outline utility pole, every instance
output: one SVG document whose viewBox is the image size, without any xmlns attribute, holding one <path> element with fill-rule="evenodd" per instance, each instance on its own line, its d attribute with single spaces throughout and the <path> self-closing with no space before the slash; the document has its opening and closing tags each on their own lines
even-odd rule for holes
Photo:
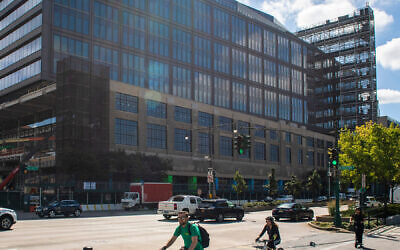
<svg viewBox="0 0 400 250">
<path fill-rule="evenodd" d="M 332 151 L 332 166 L 334 167 L 335 173 L 335 193 L 336 203 L 335 212 L 334 223 L 336 227 L 340 227 L 342 224 L 341 215 L 340 217 L 339 196 L 339 179 L 340 175 L 339 168 L 339 160 L 338 141 L 339 137 L 338 128 L 338 120 L 336 120 L 335 125 L 335 146 L 333 150 Z"/>
</svg>

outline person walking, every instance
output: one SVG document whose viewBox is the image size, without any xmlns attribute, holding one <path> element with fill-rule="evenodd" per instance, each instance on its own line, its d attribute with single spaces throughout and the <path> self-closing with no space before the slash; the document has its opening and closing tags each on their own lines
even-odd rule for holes
<svg viewBox="0 0 400 250">
<path fill-rule="evenodd" d="M 356 237 L 355 244 L 355 248 L 361 247 L 359 248 L 362 248 L 363 247 L 362 240 L 364 228 L 364 221 L 365 217 L 362 212 L 360 207 L 357 207 L 351 219 L 354 224 L 354 229 Z"/>
<path fill-rule="evenodd" d="M 269 237 L 269 238 L 267 246 L 270 249 L 276 249 L 276 245 L 280 244 L 281 240 L 279 231 L 278 226 L 274 221 L 274 217 L 270 216 L 266 218 L 266 223 L 262 231 L 258 237 L 257 236 L 256 241 L 260 241 L 258 240 L 263 236 L 266 231 Z"/>
<path fill-rule="evenodd" d="M 184 246 L 179 249 L 182 250 L 203 250 L 203 248 L 200 242 L 201 242 L 201 238 L 199 228 L 194 224 L 189 223 L 189 215 L 187 211 L 182 211 L 178 213 L 178 219 L 179 225 L 175 230 L 173 235 L 170 239 L 165 246 L 164 246 L 159 250 L 165 250 L 173 244 L 180 235 L 181 235 L 184 241 Z"/>
</svg>

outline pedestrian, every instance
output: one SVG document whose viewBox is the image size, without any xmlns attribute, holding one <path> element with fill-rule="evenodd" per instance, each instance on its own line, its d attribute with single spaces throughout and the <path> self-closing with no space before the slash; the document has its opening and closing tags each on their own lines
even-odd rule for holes
<svg viewBox="0 0 400 250">
<path fill-rule="evenodd" d="M 266 223 L 262 231 L 256 239 L 256 242 L 263 236 L 266 231 L 267 233 L 269 238 L 267 246 L 270 249 L 276 249 L 276 245 L 280 244 L 281 240 L 279 231 L 278 226 L 274 221 L 274 218 L 271 216 L 267 217 L 266 218 Z"/>
<path fill-rule="evenodd" d="M 161 250 L 164 250 L 171 246 L 176 240 L 180 235 L 181 235 L 184 241 L 184 246 L 179 249 L 182 250 L 203 250 L 203 248 L 200 242 L 201 242 L 201 238 L 199 228 L 194 224 L 189 223 L 189 215 L 187 211 L 182 211 L 178 213 L 178 219 L 179 225 L 175 230 L 174 234 L 173 235 L 167 243 L 166 245 L 161 248 Z"/>
<path fill-rule="evenodd" d="M 362 240 L 364 228 L 364 221 L 365 217 L 362 212 L 360 207 L 355 208 L 355 212 L 351 218 L 354 226 L 354 229 L 356 237 L 355 242 L 355 248 L 359 248 L 357 247 L 363 248 Z"/>
</svg>

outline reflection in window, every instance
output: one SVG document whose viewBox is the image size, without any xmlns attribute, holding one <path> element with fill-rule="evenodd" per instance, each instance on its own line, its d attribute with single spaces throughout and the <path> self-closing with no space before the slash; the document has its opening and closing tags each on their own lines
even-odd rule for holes
<svg viewBox="0 0 400 250">
<path fill-rule="evenodd" d="M 161 92 L 162 93 L 169 93 L 169 69 L 168 64 L 161 63 L 156 61 L 150 60 L 149 63 L 149 80 L 148 78 L 149 89 Z"/>
<path fill-rule="evenodd" d="M 267 30 L 264 30 L 264 53 L 270 56 L 275 57 L 276 57 L 276 37 L 275 33 L 272 32 Z"/>
<path fill-rule="evenodd" d="M 128 53 L 123 53 L 122 56 L 122 82 L 128 83 L 132 85 L 139 86 L 143 88 L 145 87 L 145 78 L 146 74 L 145 67 L 145 62 L 143 57 L 141 57 Z"/>
<path fill-rule="evenodd" d="M 201 102 L 207 104 L 211 104 L 211 95 L 212 91 L 211 80 L 212 80 L 210 75 L 202 74 L 204 73 L 195 72 L 194 78 L 195 82 L 195 86 L 194 93 L 195 101 Z"/>
<path fill-rule="evenodd" d="M 0 70 L 1 70 L 9 66 L 38 51 L 41 50 L 41 46 L 42 38 L 40 37 L 18 49 L 10 54 L 0 59 Z"/>
<path fill-rule="evenodd" d="M 222 107 L 229 108 L 230 106 L 230 84 L 229 80 L 215 77 L 214 80 L 214 105 Z"/>
<path fill-rule="evenodd" d="M 273 62 L 268 60 L 264 60 L 264 77 L 265 85 L 273 87 L 275 87 L 277 86 L 277 82 L 276 75 L 277 77 L 276 70 L 276 64 Z"/>
<path fill-rule="evenodd" d="M 266 89 L 264 99 L 265 97 L 265 115 L 268 116 L 276 118 L 277 116 L 277 93 L 270 91 L 267 90 Z"/>
<path fill-rule="evenodd" d="M 101 46 L 95 45 L 94 44 L 93 51 L 93 59 L 95 62 L 109 67 L 110 71 L 110 79 L 117 80 L 119 80 L 119 54 L 117 50 L 114 50 L 110 48 L 106 48 Z"/>
<path fill-rule="evenodd" d="M 232 16 L 232 42 L 238 44 L 242 46 L 246 46 L 246 22 L 244 19 L 234 16 Z"/>
<path fill-rule="evenodd" d="M 281 61 L 289 62 L 289 41 L 288 39 L 281 36 L 278 36 L 278 59 L 283 60 Z"/>
<path fill-rule="evenodd" d="M 278 87 L 281 89 L 285 90 L 290 91 L 290 71 L 288 67 L 281 65 L 279 65 L 279 76 Z"/>
<path fill-rule="evenodd" d="M 262 59 L 259 57 L 253 55 L 249 55 L 249 78 L 250 80 L 255 82 L 262 83 Z"/>
<path fill-rule="evenodd" d="M 122 37 L 122 43 L 123 45 L 142 50 L 145 50 L 146 28 L 145 18 L 141 16 L 130 13 L 124 10 L 123 14 Z"/>
<path fill-rule="evenodd" d="M 124 145 L 137 146 L 138 144 L 138 136 L 137 134 L 138 126 L 136 121 L 125 120 L 117 118 L 115 120 L 114 140 L 115 144 L 120 144 Z"/>
<path fill-rule="evenodd" d="M 148 0 L 149 4 L 149 12 L 158 16 L 165 18 L 165 19 L 169 19 L 169 12 L 170 0 Z"/>
<path fill-rule="evenodd" d="M 262 96 L 262 89 L 255 87 L 250 86 L 249 89 L 249 112 L 254 114 L 261 115 L 263 114 L 262 105 L 262 101 L 263 97 Z"/>
<path fill-rule="evenodd" d="M 218 43 L 215 43 L 214 46 L 214 68 L 216 71 L 224 73 L 229 74 L 230 67 L 229 48 L 229 47 L 222 45 Z"/>
<path fill-rule="evenodd" d="M 181 61 L 189 63 L 191 62 L 191 35 L 187 32 L 185 32 L 179 29 L 174 28 L 172 32 L 173 44 L 173 58 L 178 60 Z"/>
<path fill-rule="evenodd" d="M 177 66 L 173 66 L 173 95 L 188 99 L 191 99 L 192 82 L 191 81 L 191 71 Z"/>
<path fill-rule="evenodd" d="M 294 98 L 292 98 L 292 117 L 293 121 L 301 123 L 303 122 L 303 106 L 302 99 Z"/>
<path fill-rule="evenodd" d="M 191 1 L 183 0 L 172 0 L 172 18 L 175 22 L 191 27 L 191 12 L 192 14 L 191 7 Z"/>
<path fill-rule="evenodd" d="M 40 73 L 41 73 L 41 60 L 39 60 L 18 70 L 18 71 L 12 73 L 0 79 L 0 90 L 2 90 L 19 83 L 36 75 Z"/>
<path fill-rule="evenodd" d="M 222 39 L 229 40 L 229 34 L 230 32 L 228 28 L 226 27 L 229 27 L 229 15 L 220 9 L 215 8 L 213 9 L 214 17 L 214 35 Z"/>
<path fill-rule="evenodd" d="M 246 60 L 246 53 L 238 50 L 236 49 L 232 49 L 232 75 L 238 77 L 245 79 L 247 78 L 247 74 L 246 65 L 247 65 Z"/>
<path fill-rule="evenodd" d="M 194 40 L 194 63 L 198 66 L 210 69 L 211 67 L 211 58 L 212 54 L 211 47 L 211 43 L 209 40 L 201 38 L 195 35 Z"/>
<path fill-rule="evenodd" d="M 248 32 L 249 48 L 257 51 L 262 52 L 262 32 L 261 28 L 257 25 L 252 23 L 249 23 L 248 28 Z"/>
<path fill-rule="evenodd" d="M 211 32 L 211 7 L 207 4 L 200 1 L 194 1 L 194 28 L 200 31 L 210 34 Z"/>
<path fill-rule="evenodd" d="M 166 133 L 166 126 L 155 124 L 147 124 L 147 147 L 153 148 L 166 149 L 166 142 L 167 138 Z"/>
<path fill-rule="evenodd" d="M 286 120 L 290 120 L 290 97 L 285 95 L 279 94 L 279 118 L 282 119 Z"/>
<path fill-rule="evenodd" d="M 150 116 L 158 118 L 166 118 L 166 105 L 167 104 L 156 101 L 150 100 L 146 100 L 147 111 L 147 115 Z"/>
<path fill-rule="evenodd" d="M 93 33 L 94 37 L 110 41 L 117 43 L 119 42 L 119 10 L 113 7 L 97 1 L 94 1 L 94 20 Z"/>
<path fill-rule="evenodd" d="M 159 55 L 167 57 L 169 56 L 169 29 L 168 25 L 154 21 L 155 20 L 150 20 L 149 23 L 149 52 Z"/>
<path fill-rule="evenodd" d="M 233 109 L 245 112 L 247 111 L 247 96 L 246 85 L 242 83 L 234 82 L 232 84 L 232 107 Z"/>
</svg>

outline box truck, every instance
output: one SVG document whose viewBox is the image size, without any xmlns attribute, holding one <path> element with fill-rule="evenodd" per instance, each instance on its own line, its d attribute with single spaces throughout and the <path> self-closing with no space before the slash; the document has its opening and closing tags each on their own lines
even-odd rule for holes
<svg viewBox="0 0 400 250">
<path fill-rule="evenodd" d="M 140 205 L 144 206 L 147 205 L 149 206 L 158 204 L 159 201 L 164 201 L 169 199 L 172 195 L 172 184 L 170 183 L 142 182 L 144 183 L 131 183 L 129 192 L 125 192 L 123 197 L 121 200 L 121 204 L 123 209 L 128 210 L 135 207 Z"/>
</svg>

